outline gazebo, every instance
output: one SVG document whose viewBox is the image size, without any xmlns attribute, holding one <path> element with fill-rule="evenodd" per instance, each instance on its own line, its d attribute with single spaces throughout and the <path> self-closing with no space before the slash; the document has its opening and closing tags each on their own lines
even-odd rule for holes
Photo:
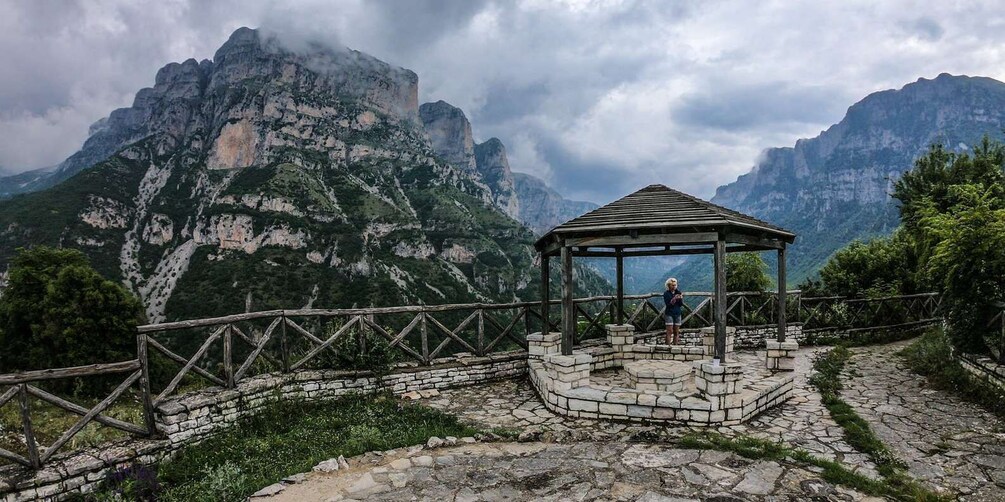
<svg viewBox="0 0 1005 502">
<path fill-rule="evenodd" d="M 612 257 L 616 259 L 616 322 L 621 325 L 624 321 L 624 277 L 623 260 L 627 257 L 704 254 L 714 255 L 714 321 L 715 333 L 714 358 L 725 363 L 726 349 L 726 322 L 727 316 L 725 260 L 726 253 L 777 250 L 778 316 L 777 342 L 784 342 L 786 334 L 786 285 L 785 256 L 786 246 L 794 242 L 795 234 L 755 218 L 711 203 L 659 184 L 654 184 L 553 228 L 536 242 L 535 246 L 541 257 L 542 298 L 543 334 L 549 330 L 548 307 L 550 302 L 549 279 L 549 258 L 556 256 L 561 259 L 561 321 L 561 354 L 572 355 L 575 325 L 573 297 L 573 257 Z"/>
</svg>

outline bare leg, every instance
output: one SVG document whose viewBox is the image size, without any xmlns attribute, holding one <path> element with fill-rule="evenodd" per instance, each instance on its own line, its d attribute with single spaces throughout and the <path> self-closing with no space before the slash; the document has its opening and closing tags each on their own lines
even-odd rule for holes
<svg viewBox="0 0 1005 502">
<path fill-rule="evenodd" d="M 673 328 L 673 343 L 674 345 L 678 345 L 681 343 L 680 338 L 680 326 L 678 325 L 673 325 L 672 330 Z"/>
<path fill-rule="evenodd" d="M 666 325 L 666 344 L 669 345 L 672 343 L 673 329 L 674 327 L 671 325 Z"/>
</svg>

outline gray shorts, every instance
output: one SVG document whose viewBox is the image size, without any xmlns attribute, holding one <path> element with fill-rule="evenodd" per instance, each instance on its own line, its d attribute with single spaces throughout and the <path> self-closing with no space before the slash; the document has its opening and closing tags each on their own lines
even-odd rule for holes
<svg viewBox="0 0 1005 502">
<path fill-rule="evenodd" d="M 665 325 L 670 326 L 674 325 L 678 326 L 682 324 L 681 320 L 682 318 L 681 314 L 671 314 L 667 313 L 669 314 L 665 314 Z"/>
</svg>

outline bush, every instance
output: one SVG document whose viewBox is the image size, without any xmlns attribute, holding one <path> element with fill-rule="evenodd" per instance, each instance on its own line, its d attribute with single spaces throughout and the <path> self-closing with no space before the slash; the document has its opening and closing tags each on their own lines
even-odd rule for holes
<svg viewBox="0 0 1005 502">
<path fill-rule="evenodd" d="M 361 330 L 358 326 L 345 331 L 334 343 L 331 347 L 320 353 L 311 361 L 307 363 L 309 367 L 316 369 L 331 369 L 369 371 L 379 375 L 386 374 L 397 359 L 397 354 L 386 339 L 375 333 L 370 329 Z M 322 339 L 326 340 L 342 327 L 344 323 L 333 321 L 324 325 Z"/>
<path fill-rule="evenodd" d="M 57 249 L 41 246 L 28 250 L 20 249 L 12 261 L 8 276 L 8 283 L 0 298 L 0 348 L 0 372 L 52 368 L 121 361 L 135 357 L 135 327 L 143 318 L 142 304 L 122 286 L 104 278 L 92 268 L 83 254 L 77 250 Z M 85 394 L 93 393 L 100 385 L 94 377 L 84 382 L 75 382 Z"/>
<path fill-rule="evenodd" d="M 802 288 L 820 296 L 870 297 L 911 293 L 917 290 L 914 278 L 918 260 L 914 256 L 912 241 L 905 232 L 896 232 L 893 236 L 886 238 L 879 238 L 866 242 L 854 242 L 836 252 L 820 270 L 818 283 L 809 282 Z"/>
</svg>

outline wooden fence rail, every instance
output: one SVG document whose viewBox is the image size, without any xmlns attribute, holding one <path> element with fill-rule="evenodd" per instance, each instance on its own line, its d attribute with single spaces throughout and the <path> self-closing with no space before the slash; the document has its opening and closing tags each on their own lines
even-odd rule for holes
<svg viewBox="0 0 1005 502">
<path fill-rule="evenodd" d="M 0 405 L 17 402 L 27 447 L 24 455 L 0 448 L 0 458 L 37 469 L 92 421 L 137 435 L 154 434 L 154 408 L 170 397 L 201 383 L 231 388 L 256 375 L 273 372 L 286 373 L 304 369 L 337 368 L 348 352 L 366 353 L 380 346 L 393 355 L 394 364 L 433 365 L 439 359 L 463 352 L 482 357 L 497 352 L 527 348 L 527 335 L 544 327 L 540 301 L 497 304 L 480 303 L 376 308 L 274 310 L 140 326 L 137 330 L 137 359 L 121 362 L 0 375 Z M 850 299 L 838 297 L 803 297 L 800 291 L 790 291 L 786 318 L 810 328 L 828 326 L 855 329 L 920 322 L 938 316 L 939 298 L 936 293 L 867 299 Z M 39 388 L 38 381 L 99 376 L 125 373 L 127 377 L 102 401 L 88 409 Z M 777 322 L 778 300 L 774 293 L 736 292 L 727 295 L 727 318 L 730 325 L 762 325 Z M 617 299 L 613 295 L 574 299 L 576 342 L 604 336 L 604 326 L 617 320 Z M 30 398 L 41 400 L 82 417 L 47 447 L 37 444 L 32 426 Z M 662 294 L 625 295 L 624 319 L 642 333 L 664 330 Z M 712 292 L 689 292 L 685 297 L 683 321 L 687 329 L 712 326 L 714 306 Z M 143 425 L 132 424 L 106 416 L 104 412 L 132 386 L 138 386 L 143 406 Z M 549 331 L 558 331 L 561 324 L 560 300 L 554 300 L 548 306 Z M 1005 335 L 1005 316 L 999 315 L 996 319 Z"/>
</svg>

